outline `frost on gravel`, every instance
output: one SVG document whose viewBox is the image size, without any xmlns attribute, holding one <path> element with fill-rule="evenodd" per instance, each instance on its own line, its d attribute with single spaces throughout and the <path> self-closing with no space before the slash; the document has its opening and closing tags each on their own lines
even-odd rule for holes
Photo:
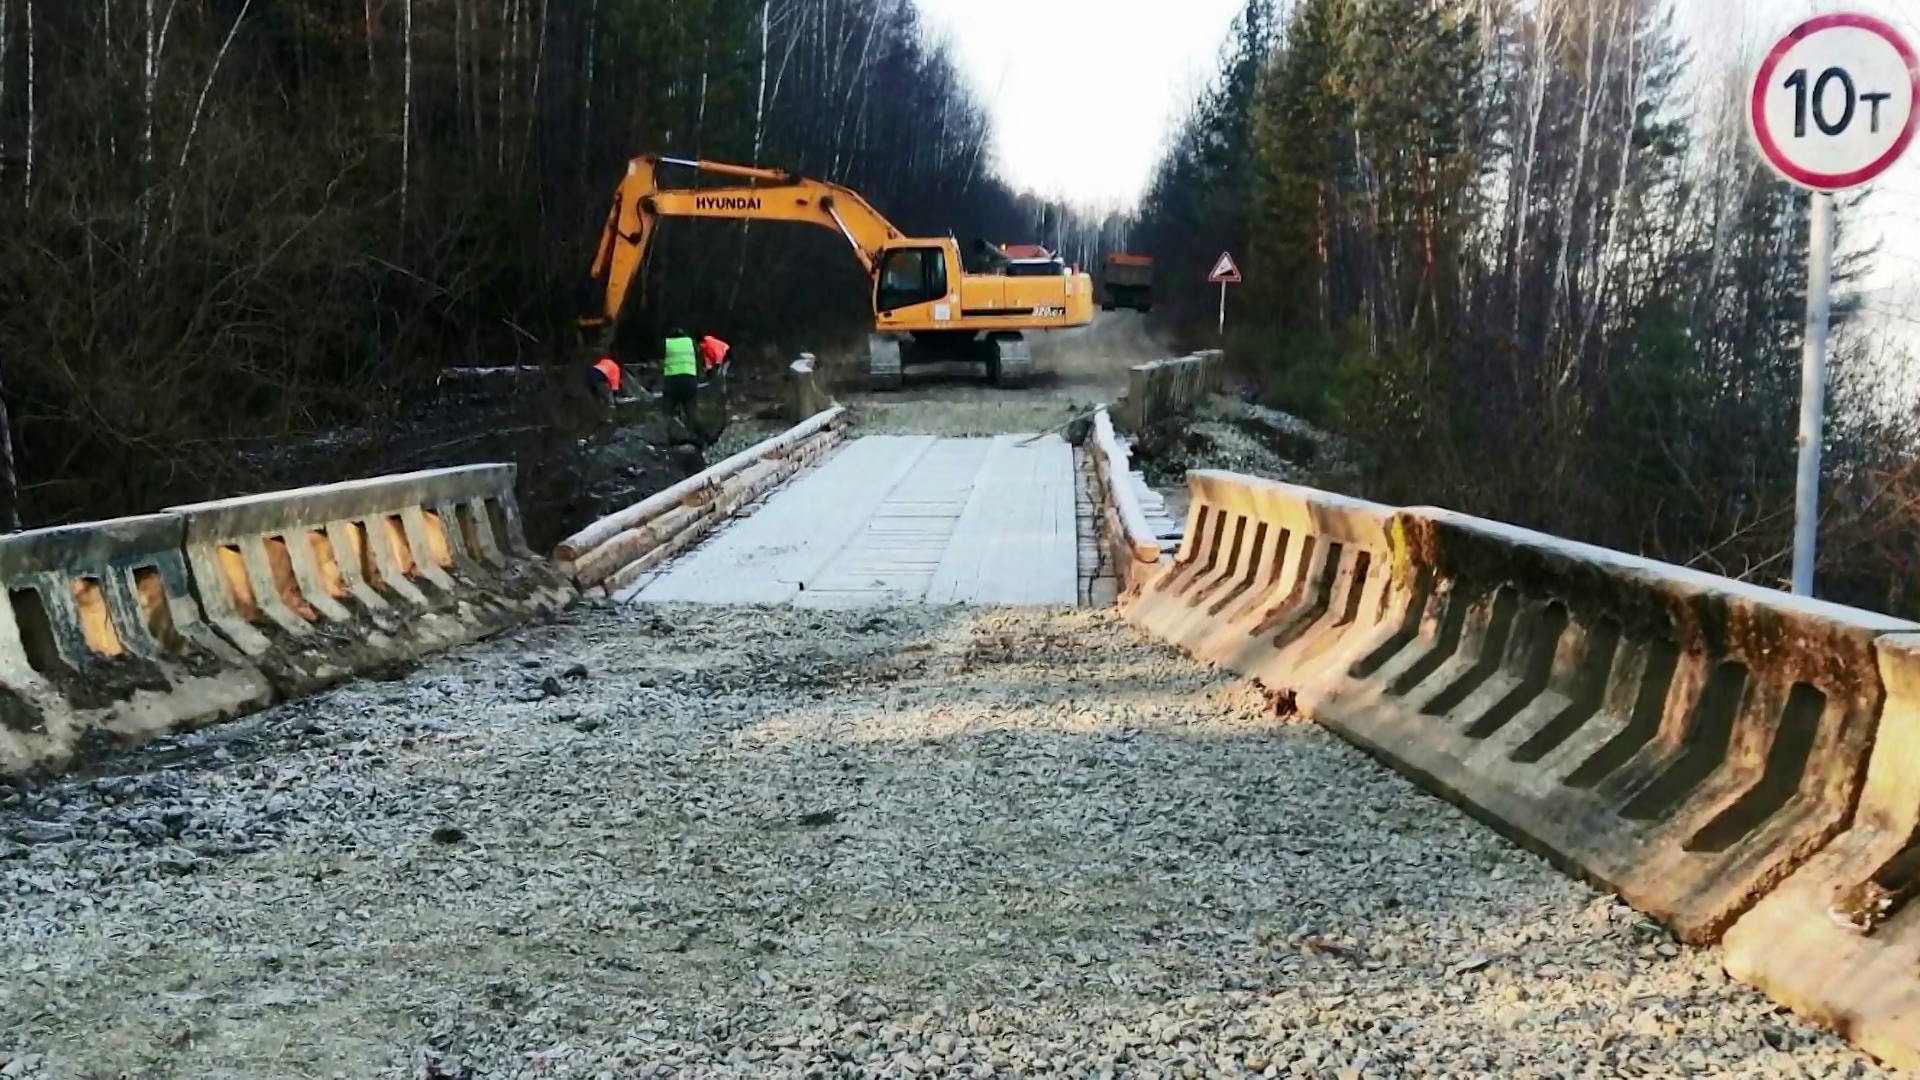
<svg viewBox="0 0 1920 1080">
<path fill-rule="evenodd" d="M 580 610 L 563 620 L 432 660 L 418 671 L 153 746 L 98 774 L 0 796 L 0 1077 L 47 1077 L 1212 1076 L 1875 1076 L 1845 1045 L 1802 1027 L 1625 908 L 1565 879 L 1311 725 L 1277 719 L 1256 692 L 1144 642 L 1108 613 L 674 609 Z"/>
</svg>

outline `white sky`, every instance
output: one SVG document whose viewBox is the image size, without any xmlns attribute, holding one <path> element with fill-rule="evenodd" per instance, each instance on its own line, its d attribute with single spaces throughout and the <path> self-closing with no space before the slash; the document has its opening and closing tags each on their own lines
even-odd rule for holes
<svg viewBox="0 0 1920 1080">
<path fill-rule="evenodd" d="M 1137 200 L 1176 117 L 1214 73 L 1228 27 L 1244 0 L 917 0 L 931 28 L 950 35 L 966 74 L 994 112 L 998 158 L 1003 174 L 1016 185 L 1046 195 L 1060 195 L 1091 207 L 1128 207 Z"/>
</svg>

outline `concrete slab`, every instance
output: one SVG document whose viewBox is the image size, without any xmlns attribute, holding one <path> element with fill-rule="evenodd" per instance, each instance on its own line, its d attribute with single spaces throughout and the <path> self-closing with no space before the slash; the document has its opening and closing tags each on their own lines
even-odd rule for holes
<svg viewBox="0 0 1920 1080">
<path fill-rule="evenodd" d="M 944 439 L 876 435 L 855 440 L 834 457 L 639 586 L 632 596 L 638 601 L 853 607 L 909 603 L 1031 605 L 1074 605 L 1079 595 L 1072 448 L 1051 434 L 1022 446 L 1031 436 Z"/>
</svg>

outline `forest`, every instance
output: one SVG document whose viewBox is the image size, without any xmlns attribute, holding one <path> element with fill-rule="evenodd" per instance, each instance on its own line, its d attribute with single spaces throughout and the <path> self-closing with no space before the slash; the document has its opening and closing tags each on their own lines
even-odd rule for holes
<svg viewBox="0 0 1920 1080">
<path fill-rule="evenodd" d="M 326 443 L 334 431 L 406 424 L 406 409 L 449 365 L 577 364 L 571 321 L 592 242 L 627 157 L 646 151 L 773 165 L 853 185 L 908 231 L 1049 243 L 1085 266 L 1119 241 L 1160 258 L 1160 313 L 1197 339 L 1212 335 L 1215 293 L 1175 267 L 1207 265 L 1222 247 L 1242 254 L 1228 353 L 1267 401 L 1341 431 L 1366 451 L 1364 494 L 1395 503 L 1440 504 L 1774 586 L 1788 576 L 1807 231 L 1804 196 L 1775 179 L 1749 149 L 1738 115 L 1744 72 L 1713 70 L 1688 56 L 1667 0 L 1248 0 L 1213 81 L 1177 129 L 1133 219 L 1094 221 L 1012 190 L 998 175 L 987 110 L 908 0 L 0 0 L 0 439 L 0 530 L 148 510 L 174 501 L 346 477 L 282 474 L 246 446 Z M 858 333 L 864 311 L 858 265 L 823 231 L 670 221 L 625 326 L 622 359 L 638 363 L 667 321 L 713 329 L 767 360 Z M 1822 512 L 1822 595 L 1920 615 L 1920 416 L 1885 392 L 1889 350 L 1844 300 L 1838 308 Z"/>
<path fill-rule="evenodd" d="M 238 447 L 315 439 L 344 426 L 391 422 L 447 366 L 576 363 L 571 320 L 599 226 L 628 157 L 645 152 L 766 164 L 853 185 L 906 230 L 987 239 L 1088 243 L 1089 226 L 996 180 L 987 114 L 905 0 L 0 0 L 0 319 L 0 529 L 148 510 L 172 501 L 347 477 L 276 476 Z M 861 272 L 836 238 L 815 231 L 671 221 L 623 329 L 622 359 L 637 364 L 667 320 L 713 329 L 755 356 L 859 330 L 864 314 Z"/>
<path fill-rule="evenodd" d="M 1347 433 L 1365 452 L 1366 495 L 1391 503 L 1445 506 L 1775 587 L 1789 579 L 1808 233 L 1807 198 L 1775 177 L 1748 145 L 1741 117 L 1746 71 L 1711 69 L 1687 55 L 1669 0 L 1297 0 L 1284 12 L 1270 0 L 1249 0 L 1234 26 L 1217 76 L 1172 137 L 1139 212 L 1134 241 L 1172 267 L 1206 267 L 1222 247 L 1245 253 L 1227 335 L 1230 359 L 1270 402 Z M 1839 269 L 1820 532 L 1819 595 L 1872 608 L 1920 616 L 1920 413 L 1887 390 L 1901 357 L 1865 321 L 1848 288 L 1872 253 L 1856 246 Z M 1172 317 L 1211 335 L 1217 298 L 1197 273 L 1165 273 Z M 1857 197 L 1841 206 L 1843 244 Z"/>
</svg>

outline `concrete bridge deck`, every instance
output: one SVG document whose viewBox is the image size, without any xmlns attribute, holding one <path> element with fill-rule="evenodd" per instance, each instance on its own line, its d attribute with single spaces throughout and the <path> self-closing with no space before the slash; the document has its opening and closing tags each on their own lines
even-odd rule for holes
<svg viewBox="0 0 1920 1080">
<path fill-rule="evenodd" d="M 688 554 L 628 592 L 627 598 L 647 602 L 853 607 L 906 603 L 1021 606 L 1074 605 L 1079 594 L 1074 460 L 1071 447 L 1058 436 L 1003 435 L 991 438 L 862 437 Z"/>
</svg>

